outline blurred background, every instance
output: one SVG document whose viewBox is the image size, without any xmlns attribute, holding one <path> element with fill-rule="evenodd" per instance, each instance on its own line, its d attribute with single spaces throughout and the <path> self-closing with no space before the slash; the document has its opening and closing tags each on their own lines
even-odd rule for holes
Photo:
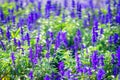
<svg viewBox="0 0 120 80">
<path fill-rule="evenodd" d="M 77 2 L 81 2 L 82 6 L 85 7 L 89 5 L 90 3 L 91 5 L 91 1 L 93 2 L 95 8 L 96 7 L 97 8 L 104 7 L 104 5 L 107 0 L 81 0 L 75 0 L 76 4 Z M 20 2 L 24 2 L 24 5 L 26 5 L 30 2 L 35 2 L 33 3 L 42 2 L 42 5 L 46 4 L 46 1 L 48 0 L 0 0 L 0 3 L 9 2 L 14 2 L 12 1 Z M 50 0 L 53 2 L 61 3 L 62 7 L 64 4 L 65 0 Z M 71 7 L 71 4 L 72 0 L 66 0 L 66 2 L 67 2 L 69 7 Z"/>
</svg>

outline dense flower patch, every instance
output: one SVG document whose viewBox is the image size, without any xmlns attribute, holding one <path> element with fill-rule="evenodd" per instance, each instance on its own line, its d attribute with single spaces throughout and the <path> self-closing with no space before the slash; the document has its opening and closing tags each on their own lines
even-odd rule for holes
<svg viewBox="0 0 120 80">
<path fill-rule="evenodd" d="M 72 0 L 69 5 L 69 0 L 64 0 L 63 4 L 57 2 L 52 2 L 52 0 L 48 0 L 44 6 L 42 1 L 34 0 L 29 0 L 24 1 L 20 0 L 8 0 L 0 4 L 0 80 L 58 80 L 120 80 L 120 0 L 106 0 L 104 3 L 104 7 L 98 7 L 94 6 L 93 1 L 95 0 L 89 0 L 89 5 L 86 5 L 78 1 Z"/>
</svg>

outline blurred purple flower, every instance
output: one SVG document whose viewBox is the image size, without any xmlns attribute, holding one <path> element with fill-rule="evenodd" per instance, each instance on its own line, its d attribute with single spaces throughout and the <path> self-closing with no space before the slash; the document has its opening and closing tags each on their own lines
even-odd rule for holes
<svg viewBox="0 0 120 80">
<path fill-rule="evenodd" d="M 2 47 L 5 52 L 6 50 L 6 48 L 4 43 L 0 40 L 0 44 Z"/>
<path fill-rule="evenodd" d="M 82 8 L 80 3 L 78 1 L 77 6 L 77 15 L 80 20 L 82 16 Z"/>
<path fill-rule="evenodd" d="M 72 3 L 71 4 L 72 8 L 75 8 L 75 0 L 72 0 Z"/>
<path fill-rule="evenodd" d="M 3 21 L 5 17 L 2 9 L 0 9 L 0 21 Z"/>
<path fill-rule="evenodd" d="M 109 44 L 112 44 L 113 42 L 113 36 L 109 36 L 108 40 Z"/>
<path fill-rule="evenodd" d="M 2 28 L 0 28 L 0 33 L 2 36 L 3 38 L 4 36 L 4 32 Z"/>
<path fill-rule="evenodd" d="M 34 0 L 28 0 L 32 3 L 34 3 Z"/>
<path fill-rule="evenodd" d="M 51 80 L 49 76 L 50 75 L 45 75 L 44 80 Z"/>
<path fill-rule="evenodd" d="M 32 62 L 34 63 L 35 66 L 38 62 L 38 57 L 35 55 L 33 59 L 32 58 Z"/>
<path fill-rule="evenodd" d="M 72 10 L 70 14 L 71 18 L 75 18 L 76 16 L 75 12 L 72 8 Z"/>
<path fill-rule="evenodd" d="M 67 70 L 66 74 L 67 73 L 66 75 L 69 80 L 71 76 L 71 70 Z"/>
<path fill-rule="evenodd" d="M 116 44 L 117 43 L 119 39 L 119 36 L 116 32 L 113 37 L 114 37 L 114 44 Z"/>
<path fill-rule="evenodd" d="M 17 41 L 15 37 L 14 39 L 14 45 L 16 46 L 17 45 Z"/>
<path fill-rule="evenodd" d="M 84 27 L 88 27 L 89 25 L 88 19 L 84 19 L 83 21 L 83 25 Z"/>
<path fill-rule="evenodd" d="M 93 44 L 97 42 L 98 32 L 95 30 L 97 30 L 97 26 L 96 29 L 94 26 L 92 29 L 92 42 Z"/>
<path fill-rule="evenodd" d="M 11 34 L 8 27 L 6 31 L 6 36 L 9 42 L 10 42 L 11 36 Z"/>
<path fill-rule="evenodd" d="M 56 2 L 52 4 L 52 11 L 56 13 L 54 14 L 56 14 L 58 7 L 58 5 L 57 0 Z"/>
<path fill-rule="evenodd" d="M 104 29 L 102 27 L 100 30 L 100 34 L 103 34 L 104 33 Z"/>
<path fill-rule="evenodd" d="M 15 64 L 15 60 L 16 58 L 13 52 L 12 51 L 11 56 L 12 64 L 14 65 Z"/>
<path fill-rule="evenodd" d="M 80 44 L 82 40 L 82 35 L 80 30 L 78 29 L 76 33 L 76 36 L 74 38 L 74 49 L 76 53 L 77 51 L 81 46 L 80 45 L 82 44 Z"/>
<path fill-rule="evenodd" d="M 64 62 L 62 61 L 58 63 L 58 66 L 59 72 L 63 78 L 64 75 L 64 67 L 65 69 Z"/>
<path fill-rule="evenodd" d="M 66 0 L 64 0 L 64 8 L 65 10 L 68 6 L 68 1 Z"/>
<path fill-rule="evenodd" d="M 33 75 L 33 71 L 31 70 L 28 75 L 30 79 L 31 80 L 33 80 L 34 76 Z"/>
<path fill-rule="evenodd" d="M 29 32 L 28 34 L 27 32 L 25 37 L 28 43 L 28 46 L 30 46 L 30 37 Z"/>
<path fill-rule="evenodd" d="M 118 66 L 120 66 L 120 45 L 116 51 L 116 56 L 118 60 Z"/>
<path fill-rule="evenodd" d="M 60 3 L 59 4 L 56 11 L 56 16 L 59 16 L 61 13 L 61 9 L 62 7 Z"/>
<path fill-rule="evenodd" d="M 114 64 L 117 62 L 115 61 L 116 59 L 116 55 L 115 54 L 111 54 L 111 63 Z"/>
<path fill-rule="evenodd" d="M 38 11 L 41 12 L 39 14 L 41 18 L 42 16 L 42 11 L 41 13 L 42 9 L 41 11 L 42 7 L 42 2 L 40 0 L 38 3 L 37 9 L 38 7 Z"/>
<path fill-rule="evenodd" d="M 104 69 L 99 69 L 97 74 L 96 77 L 97 75 L 97 80 L 102 80 L 105 74 L 105 73 Z"/>
<path fill-rule="evenodd" d="M 98 51 L 94 51 L 92 55 L 91 56 L 91 62 L 94 69 L 96 69 L 98 65 L 99 62 L 98 57 Z"/>
<path fill-rule="evenodd" d="M 49 18 L 50 17 L 51 5 L 51 0 L 47 0 L 45 7 L 45 18 Z"/>
<path fill-rule="evenodd" d="M 68 46 L 67 33 L 66 32 L 62 32 L 61 35 L 62 39 L 61 39 L 63 43 L 65 46 L 66 48 Z"/>
<path fill-rule="evenodd" d="M 50 52 L 47 52 L 46 54 L 46 58 L 49 59 L 50 57 Z"/>
<path fill-rule="evenodd" d="M 92 70 L 89 66 L 88 71 L 89 72 L 87 72 L 90 77 L 92 74 Z"/>
<path fill-rule="evenodd" d="M 56 38 L 55 43 L 55 50 L 56 50 L 60 47 L 61 41 L 61 37 L 60 39 L 61 35 L 61 31 L 59 31 Z"/>
<path fill-rule="evenodd" d="M 12 16 L 12 23 L 14 23 L 15 25 L 16 20 L 16 16 Z"/>
<path fill-rule="evenodd" d="M 112 70 L 112 74 L 116 77 L 119 73 L 119 67 L 116 65 L 114 65 Z"/>
<path fill-rule="evenodd" d="M 33 62 L 33 55 L 34 57 L 32 48 L 29 48 L 29 57 L 28 55 L 30 62 L 34 63 Z"/>
<path fill-rule="evenodd" d="M 100 55 L 99 60 L 99 65 L 104 66 L 104 58 L 105 60 L 104 55 Z"/>
<path fill-rule="evenodd" d="M 20 8 L 18 4 L 15 5 L 15 10 L 18 11 L 19 11 L 19 7 Z"/>
<path fill-rule="evenodd" d="M 75 53 L 76 65 L 76 71 L 80 73 L 84 72 L 83 71 L 81 67 L 82 65 L 82 64 L 79 57 L 78 53 Z"/>
<path fill-rule="evenodd" d="M 18 40 L 17 44 L 20 49 L 21 47 L 21 42 L 22 41 Z"/>
</svg>

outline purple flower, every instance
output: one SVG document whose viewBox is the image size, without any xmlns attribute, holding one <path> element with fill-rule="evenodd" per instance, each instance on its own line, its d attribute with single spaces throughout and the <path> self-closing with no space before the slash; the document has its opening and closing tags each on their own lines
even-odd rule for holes
<svg viewBox="0 0 120 80">
<path fill-rule="evenodd" d="M 78 45 L 79 41 L 77 37 L 75 37 L 74 40 L 74 49 L 76 53 L 79 47 Z"/>
<path fill-rule="evenodd" d="M 49 18 L 50 16 L 51 4 L 51 0 L 47 0 L 47 2 L 45 6 L 45 18 Z"/>
<path fill-rule="evenodd" d="M 74 38 L 74 46 L 75 52 L 81 47 L 80 44 L 82 40 L 82 35 L 80 30 L 77 30 L 76 35 Z"/>
<path fill-rule="evenodd" d="M 84 74 L 88 72 L 87 66 L 84 66 L 83 69 Z"/>
<path fill-rule="evenodd" d="M 55 43 L 55 49 L 56 51 L 59 47 L 61 43 L 61 37 L 60 39 L 61 35 L 61 31 L 59 31 L 56 38 Z"/>
<path fill-rule="evenodd" d="M 54 38 L 54 36 L 53 32 L 48 31 L 47 34 L 47 36 L 50 38 L 51 42 Z"/>
<path fill-rule="evenodd" d="M 75 8 L 75 0 L 72 0 L 72 8 Z"/>
<path fill-rule="evenodd" d="M 31 80 L 33 80 L 34 75 L 33 77 L 33 71 L 31 70 L 28 75 L 30 79 Z"/>
<path fill-rule="evenodd" d="M 75 16 L 75 12 L 72 8 L 72 10 L 70 14 L 71 18 L 75 18 L 76 14 Z"/>
<path fill-rule="evenodd" d="M 81 19 L 82 13 L 81 7 L 82 8 L 80 3 L 78 1 L 77 6 L 77 15 L 79 19 Z"/>
<path fill-rule="evenodd" d="M 54 3 L 53 3 L 51 7 L 52 11 L 56 13 L 58 6 L 57 1 Z"/>
<path fill-rule="evenodd" d="M 39 12 L 40 12 L 40 16 L 42 16 L 41 12 L 42 2 L 40 1 L 39 0 L 38 5 L 37 7 Z"/>
<path fill-rule="evenodd" d="M 114 37 L 114 44 L 116 44 L 117 43 L 119 39 L 119 36 L 116 32 L 113 37 Z"/>
<path fill-rule="evenodd" d="M 28 33 L 27 32 L 26 36 L 25 36 L 28 43 L 28 46 L 30 46 L 30 37 Z"/>
<path fill-rule="evenodd" d="M 32 62 L 34 63 L 35 66 L 38 62 L 38 57 L 35 55 L 33 59 L 32 58 Z"/>
<path fill-rule="evenodd" d="M 109 36 L 108 42 L 110 43 L 108 44 L 112 44 L 113 42 L 113 36 Z"/>
<path fill-rule="evenodd" d="M 35 53 L 34 58 L 39 59 L 41 59 L 42 55 L 41 57 L 42 47 L 42 46 L 38 44 L 35 44 Z"/>
<path fill-rule="evenodd" d="M 104 55 L 101 55 L 99 58 L 99 65 L 104 66 Z"/>
<path fill-rule="evenodd" d="M 119 71 L 119 69 L 117 65 L 115 65 L 114 67 L 113 65 L 112 74 L 116 77 L 118 75 Z"/>
<path fill-rule="evenodd" d="M 36 44 L 38 44 L 40 40 L 39 36 L 37 36 L 36 39 Z"/>
<path fill-rule="evenodd" d="M 17 41 L 15 37 L 14 39 L 14 45 L 16 46 L 17 45 Z"/>
<path fill-rule="evenodd" d="M 46 39 L 46 47 L 48 51 L 50 50 L 50 46 L 51 42 L 49 39 Z"/>
<path fill-rule="evenodd" d="M 61 4 L 59 4 L 57 9 L 56 12 L 56 16 L 59 16 L 61 13 Z"/>
<path fill-rule="evenodd" d="M 97 42 L 98 32 L 97 33 L 98 27 L 98 23 L 99 22 L 95 21 L 94 26 L 92 29 L 92 42 L 93 44 Z"/>
<path fill-rule="evenodd" d="M 26 25 L 28 26 L 28 30 L 31 31 L 32 27 L 32 25 L 30 24 Z"/>
<path fill-rule="evenodd" d="M 34 57 L 33 52 L 32 48 L 29 48 L 29 56 L 28 56 L 30 61 L 33 62 L 33 55 Z"/>
<path fill-rule="evenodd" d="M 4 34 L 4 33 L 2 28 L 0 28 L 0 33 L 2 36 L 3 38 Z"/>
<path fill-rule="evenodd" d="M 111 62 L 113 64 L 117 63 L 116 62 L 115 59 L 116 61 L 116 55 L 115 54 L 111 54 L 111 59 L 112 57 Z"/>
<path fill-rule="evenodd" d="M 93 10 L 93 0 L 89 0 L 89 4 L 91 9 Z"/>
<path fill-rule="evenodd" d="M 83 24 L 84 27 L 88 27 L 89 26 L 88 19 L 84 19 Z"/>
<path fill-rule="evenodd" d="M 67 70 L 67 73 L 66 71 L 67 74 L 66 73 L 68 79 L 70 79 L 71 75 L 71 70 Z"/>
<path fill-rule="evenodd" d="M 2 9 L 0 9 L 0 21 L 3 21 L 5 17 Z"/>
<path fill-rule="evenodd" d="M 34 0 L 28 0 L 32 3 L 34 3 Z"/>
<path fill-rule="evenodd" d="M 66 0 L 64 0 L 64 8 L 65 10 L 68 6 L 68 1 Z"/>
<path fill-rule="evenodd" d="M 114 0 L 113 4 L 114 6 L 115 7 L 117 3 L 116 0 Z"/>
<path fill-rule="evenodd" d="M 105 74 L 105 73 L 104 69 L 99 69 L 97 74 L 96 77 L 97 75 L 97 80 L 102 80 Z"/>
<path fill-rule="evenodd" d="M 51 80 L 49 76 L 50 75 L 45 75 L 44 80 Z"/>
<path fill-rule="evenodd" d="M 6 48 L 3 42 L 0 40 L 0 44 L 5 52 Z"/>
<path fill-rule="evenodd" d="M 16 16 L 12 16 L 12 21 L 15 25 L 16 20 Z"/>
<path fill-rule="evenodd" d="M 19 5 L 17 3 L 15 7 L 16 11 L 19 11 Z"/>
<path fill-rule="evenodd" d="M 58 63 L 58 68 L 61 75 L 62 76 L 64 76 L 64 70 L 65 66 L 64 65 L 64 61 L 63 63 L 62 61 Z"/>
<path fill-rule="evenodd" d="M 104 33 L 104 29 L 102 27 L 100 30 L 100 34 L 103 34 Z"/>
<path fill-rule="evenodd" d="M 65 21 L 66 16 L 65 13 L 62 13 L 62 22 L 66 22 Z"/>
<path fill-rule="evenodd" d="M 68 46 L 67 33 L 66 32 L 63 32 L 61 33 L 62 41 L 64 44 L 66 48 Z"/>
<path fill-rule="evenodd" d="M 120 45 L 116 51 L 116 56 L 118 60 L 118 64 L 120 67 Z"/>
<path fill-rule="evenodd" d="M 81 69 L 82 64 L 79 57 L 78 53 L 75 53 L 76 64 L 76 68 L 77 72 L 83 73 L 81 72 L 83 72 L 82 67 Z"/>
<path fill-rule="evenodd" d="M 11 36 L 11 34 L 8 27 L 6 31 L 6 36 L 9 42 L 10 42 Z"/>
<path fill-rule="evenodd" d="M 88 68 L 88 72 L 87 72 L 90 77 L 92 74 L 92 69 L 90 68 Z"/>
<path fill-rule="evenodd" d="M 10 14 L 14 14 L 14 8 L 10 9 L 8 9 L 8 11 Z"/>
<path fill-rule="evenodd" d="M 120 14 L 117 14 L 116 17 L 116 23 L 120 24 Z"/>
<path fill-rule="evenodd" d="M 18 25 L 17 23 L 18 28 L 21 27 L 22 29 L 22 27 L 25 23 L 25 19 L 24 19 L 20 17 L 19 20 Z"/>
<path fill-rule="evenodd" d="M 80 43 L 82 40 L 82 34 L 80 30 L 78 29 L 76 33 L 76 37 L 77 37 Z"/>
<path fill-rule="evenodd" d="M 21 47 L 21 43 L 19 39 L 17 43 L 17 44 L 19 48 Z"/>
<path fill-rule="evenodd" d="M 48 51 L 46 54 L 46 58 L 49 59 L 50 57 L 50 53 Z"/>
<path fill-rule="evenodd" d="M 15 58 L 16 60 L 14 53 L 12 51 L 11 56 L 12 63 L 14 66 L 15 62 Z"/>
<path fill-rule="evenodd" d="M 92 55 L 91 56 L 91 62 L 94 69 L 96 69 L 98 65 L 99 61 L 98 56 L 98 51 L 94 51 Z"/>
</svg>

